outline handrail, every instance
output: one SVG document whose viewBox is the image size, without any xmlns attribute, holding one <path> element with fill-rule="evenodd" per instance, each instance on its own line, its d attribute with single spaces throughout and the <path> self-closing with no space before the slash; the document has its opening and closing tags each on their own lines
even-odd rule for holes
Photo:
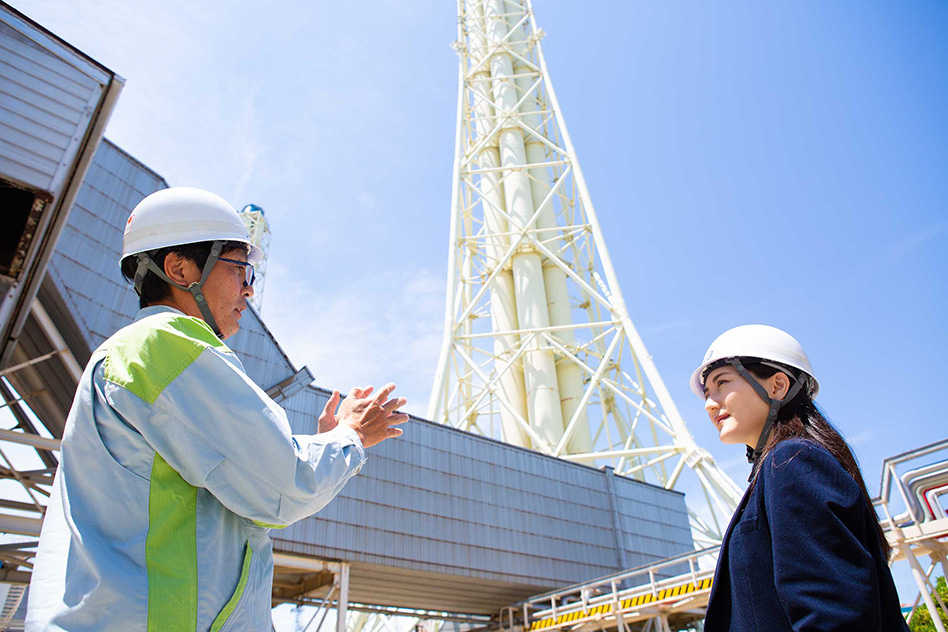
<svg viewBox="0 0 948 632">
<path fill-rule="evenodd" d="M 687 601 L 693 615 L 700 618 L 701 614 L 695 614 L 694 608 L 703 608 L 712 588 L 714 568 L 696 569 L 696 563 L 699 558 L 713 554 L 719 547 L 713 548 L 682 555 L 631 571 L 573 586 L 571 590 L 548 592 L 542 601 L 539 596 L 511 607 L 511 611 L 522 608 L 523 630 L 530 632 L 551 632 L 568 628 L 573 630 L 581 628 L 588 622 L 596 622 L 597 629 L 608 629 L 611 621 L 615 621 L 619 630 L 627 630 L 630 623 L 650 619 L 669 608 L 675 610 Z M 656 572 L 665 567 L 689 564 L 689 570 L 663 579 L 655 579 Z M 640 584 L 624 589 L 620 588 L 621 580 L 634 576 L 645 577 L 649 578 Z M 557 602 L 571 596 L 569 601 Z"/>
<path fill-rule="evenodd" d="M 927 504 L 930 517 L 935 520 L 941 519 L 947 517 L 945 511 L 938 502 L 937 497 L 943 495 L 948 494 L 948 484 L 930 488 L 924 491 L 924 497 Z"/>
<path fill-rule="evenodd" d="M 881 480 L 879 498 L 873 500 L 880 500 L 885 503 L 889 502 L 890 492 L 893 478 L 895 477 L 895 466 L 901 463 L 933 453 L 944 449 L 948 449 L 948 438 L 888 458 L 883 461 L 883 472 Z"/>
<path fill-rule="evenodd" d="M 655 572 L 665 568 L 688 563 L 690 568 L 689 574 L 694 578 L 698 575 L 695 566 L 698 559 L 716 554 L 721 546 L 717 545 L 697 551 L 693 551 L 653 563 L 644 565 L 595 579 L 575 584 L 553 591 L 541 594 L 520 602 L 518 605 L 530 606 L 572 595 L 582 591 L 587 593 L 598 587 L 613 584 L 617 585 L 624 580 L 640 576 L 648 575 L 650 584 L 654 586 L 664 584 L 668 580 L 660 580 L 656 584 L 654 576 Z"/>
<path fill-rule="evenodd" d="M 930 519 L 923 506 L 926 500 L 919 497 L 919 490 L 924 494 L 929 488 L 939 486 L 943 479 L 941 473 L 948 472 L 948 459 L 915 467 L 900 475 L 896 466 L 940 452 L 948 450 L 948 438 L 884 459 L 879 497 L 872 499 L 873 507 L 882 511 L 880 520 L 886 533 L 899 533 L 899 529 L 915 524 L 919 524 Z M 905 506 L 905 511 L 893 517 L 891 506 L 893 485 Z"/>
</svg>

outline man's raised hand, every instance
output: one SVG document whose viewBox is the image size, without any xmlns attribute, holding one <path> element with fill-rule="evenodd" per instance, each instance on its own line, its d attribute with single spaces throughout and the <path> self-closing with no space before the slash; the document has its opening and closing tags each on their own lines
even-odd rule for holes
<svg viewBox="0 0 948 632">
<path fill-rule="evenodd" d="M 326 432 L 335 428 L 338 424 L 336 413 L 341 398 L 339 390 L 334 390 L 326 404 L 318 419 L 318 433 Z M 368 386 L 363 388 L 353 387 L 350 391 L 345 401 L 349 402 L 350 408 L 354 404 L 356 399 L 367 397 L 373 390 L 373 386 Z M 340 411 L 340 418 L 344 413 L 344 411 Z"/>
<path fill-rule="evenodd" d="M 395 426 L 408 420 L 408 415 L 394 412 L 408 401 L 402 397 L 388 399 L 395 389 L 395 384 L 389 383 L 373 395 L 373 387 L 353 388 L 339 406 L 338 415 L 333 413 L 339 401 L 339 392 L 335 390 L 319 419 L 319 432 L 331 429 L 342 423 L 352 428 L 359 436 L 364 447 L 368 448 L 392 437 L 400 436 L 403 431 Z"/>
</svg>

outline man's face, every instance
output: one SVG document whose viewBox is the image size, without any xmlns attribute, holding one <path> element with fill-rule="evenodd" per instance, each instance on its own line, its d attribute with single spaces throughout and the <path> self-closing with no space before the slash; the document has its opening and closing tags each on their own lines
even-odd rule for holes
<svg viewBox="0 0 948 632">
<path fill-rule="evenodd" d="M 246 266 L 219 260 L 215 264 L 203 287 L 203 293 L 223 339 L 227 339 L 239 330 L 239 321 L 243 312 L 247 307 L 247 302 L 254 294 L 253 286 L 247 284 L 247 271 Z M 245 251 L 238 249 L 230 249 L 223 252 L 221 257 L 246 263 L 247 255 Z"/>
</svg>

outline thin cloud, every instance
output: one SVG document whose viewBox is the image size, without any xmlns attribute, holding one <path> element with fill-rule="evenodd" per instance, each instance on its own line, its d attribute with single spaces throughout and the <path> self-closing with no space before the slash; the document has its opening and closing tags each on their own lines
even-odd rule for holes
<svg viewBox="0 0 948 632">
<path fill-rule="evenodd" d="M 252 182 L 259 159 L 266 151 L 266 145 L 258 139 L 258 126 L 259 114 L 255 105 L 258 88 L 246 88 L 241 114 L 235 133 L 235 141 L 238 146 L 237 154 L 241 159 L 243 168 L 233 197 L 234 200 L 245 200 L 247 188 Z"/>
<path fill-rule="evenodd" d="M 693 326 L 692 321 L 680 320 L 675 320 L 648 327 L 642 331 L 642 334 L 646 336 L 652 336 L 665 333 L 689 328 Z"/>
<path fill-rule="evenodd" d="M 948 232 L 948 220 L 944 220 L 936 223 L 900 240 L 894 244 L 885 257 L 886 263 L 890 263 L 909 253 L 913 252 L 923 247 L 929 242 L 935 240 Z"/>
<path fill-rule="evenodd" d="M 438 354 L 440 350 L 445 285 L 439 274 L 426 270 L 384 272 L 350 285 L 340 287 L 327 283 L 315 288 L 304 287 L 284 277 L 293 273 L 285 267 L 275 266 L 269 271 L 274 281 L 264 302 L 281 308 L 266 311 L 268 325 L 296 365 L 307 365 L 312 371 L 319 386 L 345 391 L 354 386 L 373 385 L 377 387 L 391 380 L 398 385 L 398 393 L 410 399 L 405 411 L 420 415 L 425 413 Z"/>
<path fill-rule="evenodd" d="M 863 430 L 845 438 L 850 446 L 856 447 L 857 446 L 870 444 L 875 442 L 879 435 L 879 433 L 873 430 Z"/>
<path fill-rule="evenodd" d="M 861 277 L 881 269 L 890 267 L 904 257 L 925 248 L 929 243 L 938 239 L 948 233 L 948 220 L 942 220 L 919 230 L 894 242 L 888 249 L 883 251 L 868 265 L 857 274 Z"/>
</svg>

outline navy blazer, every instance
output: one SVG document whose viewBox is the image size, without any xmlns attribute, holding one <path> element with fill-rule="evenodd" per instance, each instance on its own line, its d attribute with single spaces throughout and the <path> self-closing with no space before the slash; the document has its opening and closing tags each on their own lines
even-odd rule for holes
<svg viewBox="0 0 948 632">
<path fill-rule="evenodd" d="M 805 439 L 790 439 L 780 442 L 762 462 L 755 482 L 750 486 L 729 525 L 721 547 L 705 621 L 704 632 L 818 632 L 843 631 L 858 632 L 907 632 L 908 628 L 901 613 L 898 596 L 875 527 L 876 515 L 867 505 L 857 483 L 825 448 Z"/>
</svg>

